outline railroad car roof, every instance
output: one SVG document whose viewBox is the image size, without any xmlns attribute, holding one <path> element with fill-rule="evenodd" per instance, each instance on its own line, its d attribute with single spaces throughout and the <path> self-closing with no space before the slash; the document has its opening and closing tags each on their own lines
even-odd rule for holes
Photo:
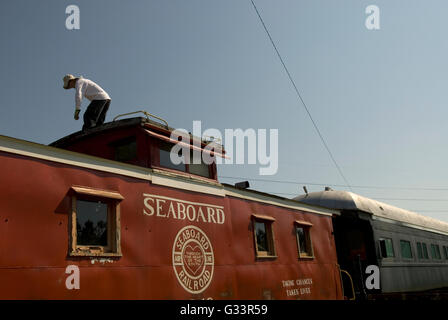
<svg viewBox="0 0 448 320">
<path fill-rule="evenodd" d="M 341 215 L 339 210 L 315 204 L 299 203 L 295 200 L 264 192 L 256 190 L 248 189 L 241 189 L 229 184 L 223 183 L 222 185 L 226 191 L 226 196 L 230 196 L 239 197 L 245 199 L 257 201 L 280 206 L 287 207 L 292 209 L 308 211 L 322 214 L 333 215 Z"/>
<path fill-rule="evenodd" d="M 92 137 L 101 133 L 106 133 L 111 130 L 128 127 L 139 126 L 153 128 L 157 128 L 164 131 L 167 135 L 176 129 L 171 127 L 170 127 L 159 122 L 148 119 L 150 118 L 138 117 L 130 118 L 109 122 L 97 127 L 84 131 L 79 131 L 64 137 L 58 140 L 53 142 L 49 145 L 54 147 L 63 148 L 72 144 L 77 141 L 82 140 L 86 138 Z M 205 141 L 198 137 L 194 136 L 190 134 L 191 141 L 196 140 L 201 141 L 203 145 L 211 141 Z M 225 153 L 221 144 L 214 142 L 219 148 L 223 150 L 223 153 Z"/>
<path fill-rule="evenodd" d="M 102 125 L 85 131 L 81 131 L 75 132 L 71 134 L 49 144 L 51 146 L 61 148 L 71 144 L 76 141 L 92 136 L 94 136 L 101 132 L 107 131 L 113 129 L 128 127 L 133 126 L 139 126 L 145 123 L 150 123 L 154 125 L 161 126 L 161 125 L 153 121 L 146 119 L 142 117 L 136 117 L 132 118 L 124 119 L 122 120 L 109 122 Z"/>
<path fill-rule="evenodd" d="M 0 135 L 0 151 L 32 158 L 70 165 L 86 169 L 91 169 L 150 181 L 155 185 L 159 185 L 211 195 L 224 197 L 229 196 L 278 206 L 293 209 L 327 215 L 339 214 L 339 211 L 322 206 L 297 202 L 291 199 L 279 197 L 275 195 L 253 190 L 242 190 L 230 185 L 222 184 L 218 182 L 213 183 L 191 178 L 187 178 L 171 173 L 164 172 L 160 170 L 141 167 L 129 164 L 71 151 L 15 138 Z M 135 124 L 142 120 L 140 119 L 125 119 Z M 83 133 L 75 133 L 74 138 L 83 136 Z M 57 141 L 62 144 L 64 139 L 70 139 L 69 136 Z"/>
<path fill-rule="evenodd" d="M 358 210 L 372 215 L 378 217 L 397 221 L 414 226 L 445 234 L 448 234 L 448 223 L 397 207 L 381 202 L 355 194 L 351 192 L 336 190 L 324 190 L 326 191 L 314 192 L 296 197 L 293 199 L 305 203 L 312 204 L 334 209 L 345 210 Z"/>
</svg>

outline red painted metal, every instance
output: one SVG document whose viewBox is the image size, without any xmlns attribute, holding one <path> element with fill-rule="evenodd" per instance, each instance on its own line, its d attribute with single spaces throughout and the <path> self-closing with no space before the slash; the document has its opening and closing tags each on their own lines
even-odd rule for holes
<svg viewBox="0 0 448 320">
<path fill-rule="evenodd" d="M 332 228 L 331 217 L 230 196 L 223 197 L 157 185 L 148 181 L 112 173 L 108 173 L 0 151 L 0 299 L 244 299 L 342 299 L 342 293 Z M 121 203 L 121 240 L 122 256 L 117 258 L 69 257 L 69 220 L 71 208 L 70 188 L 75 185 L 118 192 L 125 198 Z M 178 279 L 173 264 L 173 248 L 178 231 L 187 226 L 196 226 L 209 238 L 214 258 L 213 273 L 208 286 L 200 293 L 189 292 Z M 166 216 L 168 211 L 169 201 L 163 202 L 159 214 L 148 215 L 150 209 L 144 204 L 145 194 L 223 207 L 225 220 L 220 223 L 218 215 L 214 216 L 216 223 L 201 220 L 193 221 Z M 254 213 L 274 218 L 273 227 L 277 258 L 271 259 L 256 259 L 251 218 Z M 311 223 L 315 259 L 299 259 L 294 224 L 296 220 Z M 67 276 L 65 270 L 68 265 L 77 265 L 80 270 L 80 290 L 67 290 L 65 283 Z M 130 133 L 126 131 L 90 139 L 93 145 L 100 139 L 112 139 Z M 194 257 L 200 248 L 190 245 L 189 255 Z M 149 158 L 141 155 L 146 151 L 139 151 L 139 160 L 143 165 Z M 94 153 L 105 155 L 108 151 L 103 147 L 95 149 Z M 126 128 L 132 132 L 141 128 Z"/>
</svg>

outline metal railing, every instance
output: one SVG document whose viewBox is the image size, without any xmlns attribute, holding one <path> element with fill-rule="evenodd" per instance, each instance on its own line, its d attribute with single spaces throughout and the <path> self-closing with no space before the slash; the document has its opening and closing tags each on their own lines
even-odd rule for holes
<svg viewBox="0 0 448 320">
<path fill-rule="evenodd" d="M 140 110 L 142 111 L 138 111 L 122 114 L 118 115 L 112 120 L 115 121 L 120 117 L 121 117 L 125 116 L 139 113 L 143 113 L 146 117 L 149 122 L 150 118 L 150 117 L 154 118 L 164 123 L 167 128 L 169 127 L 167 121 L 160 117 L 154 115 L 148 112 L 144 111 Z"/>
<path fill-rule="evenodd" d="M 356 298 L 353 282 L 352 278 L 348 271 L 344 270 L 339 268 L 340 272 L 341 280 L 342 290 L 343 288 L 343 295 L 344 293 L 344 287 L 343 283 L 342 274 L 343 273 L 347 275 L 350 281 L 351 285 L 352 293 L 352 297 L 348 299 L 351 300 L 355 300 Z"/>
</svg>

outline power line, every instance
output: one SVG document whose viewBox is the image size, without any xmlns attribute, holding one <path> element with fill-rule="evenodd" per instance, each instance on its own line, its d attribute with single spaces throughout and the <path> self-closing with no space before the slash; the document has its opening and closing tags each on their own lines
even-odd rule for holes
<svg viewBox="0 0 448 320">
<path fill-rule="evenodd" d="M 448 209 L 446 210 L 417 210 L 413 209 L 408 211 L 418 212 L 433 213 L 439 213 L 437 212 L 444 213 L 448 213 Z"/>
<path fill-rule="evenodd" d="M 279 51 L 264 22 L 253 0 L 251 0 L 252 5 L 256 12 L 266 33 L 268 36 L 271 43 L 274 48 L 279 59 L 286 73 L 294 88 L 297 95 L 305 109 L 324 146 L 329 154 L 339 173 L 345 182 L 347 187 L 352 191 L 351 187 L 348 181 L 344 175 L 340 167 L 335 159 L 324 138 L 319 129 L 302 97 L 289 71 L 284 62 L 282 57 L 279 52 Z"/>
<path fill-rule="evenodd" d="M 376 200 L 395 201 L 432 201 L 439 202 L 448 201 L 448 199 L 433 199 L 415 198 L 371 198 Z"/>
<path fill-rule="evenodd" d="M 448 201 L 448 199 L 410 199 L 412 198 L 407 199 L 403 199 L 383 198 L 372 198 L 370 199 L 377 200 L 393 200 L 418 201 Z M 413 212 L 430 213 L 448 213 L 448 209 L 442 210 L 428 210 L 410 209 L 405 209 Z M 289 193 L 277 192 L 265 192 L 268 193 L 279 195 L 299 195 L 297 194 Z"/>
<path fill-rule="evenodd" d="M 429 202 L 434 201 L 439 202 L 444 201 L 448 201 L 448 199 L 436 198 L 432 199 L 422 198 L 371 198 L 372 200 L 383 201 L 427 201 Z M 260 181 L 267 182 L 282 183 L 301 184 L 307 184 L 309 185 L 313 183 L 299 182 L 287 181 L 262 179 L 239 177 L 224 176 L 220 176 L 220 178 L 227 178 L 237 180 Z M 430 213 L 441 213 L 445 212 L 448 213 L 448 209 L 444 210 L 426 210 L 410 209 L 406 209 L 413 212 Z M 297 196 L 300 194 L 296 193 L 275 192 L 269 191 L 261 191 L 263 192 L 278 195 L 285 196 Z M 389 188 L 402 189 L 399 187 L 389 187 L 367 186 L 353 186 L 359 188 Z M 426 188 L 423 190 L 438 190 L 436 191 L 444 190 L 448 190 L 448 186 L 443 188 Z M 330 186 L 329 185 L 336 186 L 331 184 L 318 184 L 314 183 L 314 185 Z M 413 188 L 413 190 L 418 190 L 422 188 Z"/>
<path fill-rule="evenodd" d="M 427 202 L 436 201 L 436 202 L 443 201 L 448 201 L 448 199 L 443 199 L 439 198 L 435 199 L 415 198 L 371 198 L 372 200 L 383 201 L 429 201 Z M 254 180 L 268 182 L 282 183 L 283 181 L 276 180 L 254 179 L 238 177 L 229 177 L 221 176 L 221 178 L 228 178 L 235 179 L 239 180 L 244 179 L 249 181 Z M 428 213 L 448 213 L 448 209 L 444 210 L 428 210 L 410 209 L 406 209 L 413 212 Z M 261 191 L 263 192 L 283 196 L 297 196 L 300 194 L 296 193 L 275 192 L 269 191 Z M 307 184 L 300 182 L 294 182 L 288 181 L 289 183 L 298 184 Z M 317 184 L 320 185 L 325 185 L 327 186 L 332 184 Z M 358 187 L 371 187 L 369 186 L 355 186 Z M 438 190 L 448 190 L 448 188 L 444 189 L 435 189 Z M 378 186 L 373 188 L 379 188 Z"/>
<path fill-rule="evenodd" d="M 301 185 L 328 186 L 339 187 L 347 187 L 346 185 L 327 183 L 304 182 L 300 181 L 277 180 L 269 179 L 264 179 L 244 177 L 224 176 L 220 176 L 220 178 L 239 180 L 257 181 L 261 182 L 276 183 L 288 184 Z M 379 186 L 357 185 L 351 186 L 355 188 L 376 189 L 381 189 L 404 190 L 414 190 L 437 191 L 448 191 L 448 186 L 438 187 L 410 187 L 388 186 Z"/>
<path fill-rule="evenodd" d="M 423 201 L 434 202 L 447 202 L 448 200 L 448 199 L 438 199 L 418 198 L 385 198 L 377 197 L 373 197 L 369 199 L 384 201 Z M 262 191 L 266 193 L 277 194 L 296 196 L 300 194 L 296 193 L 276 192 L 274 191 Z"/>
</svg>

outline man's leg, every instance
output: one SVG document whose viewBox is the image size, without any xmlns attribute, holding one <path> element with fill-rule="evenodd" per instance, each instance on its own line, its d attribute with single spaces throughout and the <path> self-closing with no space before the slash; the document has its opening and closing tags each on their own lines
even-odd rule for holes
<svg viewBox="0 0 448 320">
<path fill-rule="evenodd" d="M 84 122 L 83 130 L 92 128 L 96 126 L 96 123 L 99 113 L 105 102 L 105 100 L 93 100 L 89 105 L 83 116 Z"/>
<path fill-rule="evenodd" d="M 112 100 L 106 100 L 106 102 L 103 107 L 100 114 L 99 113 L 98 120 L 96 122 L 96 126 L 102 125 L 104 123 L 107 111 L 108 111 L 111 101 Z"/>
</svg>

